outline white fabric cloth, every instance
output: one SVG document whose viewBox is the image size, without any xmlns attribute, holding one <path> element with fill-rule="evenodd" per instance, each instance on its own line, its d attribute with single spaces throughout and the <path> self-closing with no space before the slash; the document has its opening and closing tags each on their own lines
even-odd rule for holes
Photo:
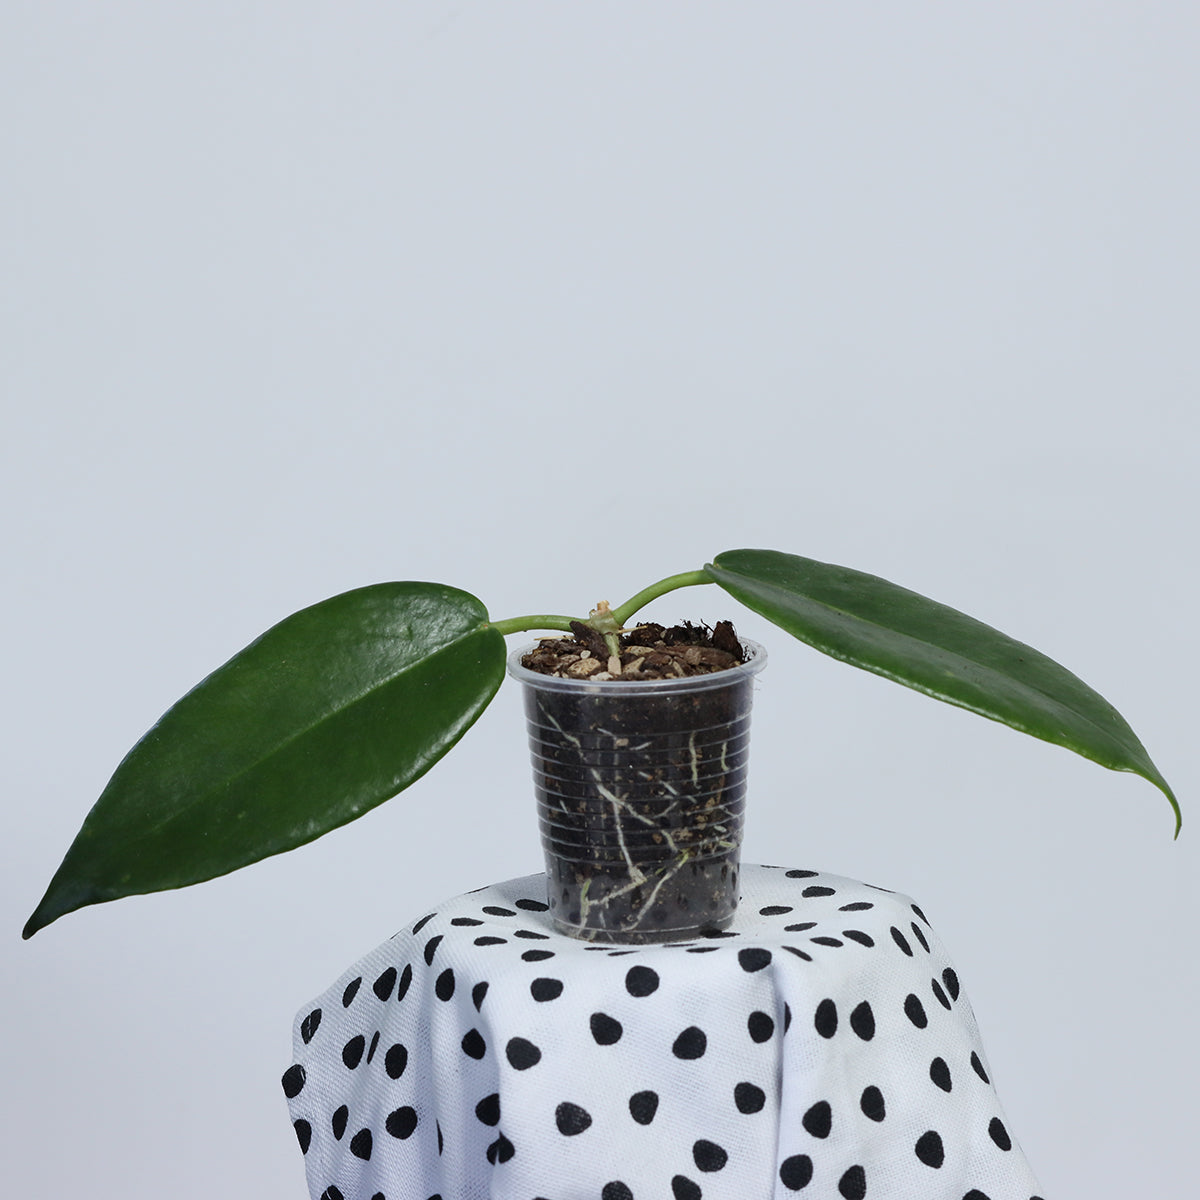
<svg viewBox="0 0 1200 1200">
<path fill-rule="evenodd" d="M 726 933 L 682 943 L 641 947 L 599 946 L 559 935 L 546 915 L 544 875 L 509 881 L 447 901 L 356 963 L 295 1019 L 295 1060 L 283 1078 L 313 1200 L 779 1200 L 1037 1200 L 1037 1185 L 1003 1115 L 969 1003 L 945 951 L 917 906 L 908 898 L 841 877 L 784 868 L 744 866 L 738 916 Z"/>
</svg>

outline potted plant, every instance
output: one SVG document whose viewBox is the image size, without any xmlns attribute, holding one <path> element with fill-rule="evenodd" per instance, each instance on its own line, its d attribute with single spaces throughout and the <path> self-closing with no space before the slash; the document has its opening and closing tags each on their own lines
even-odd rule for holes
<svg viewBox="0 0 1200 1200">
<path fill-rule="evenodd" d="M 124 758 L 88 816 L 24 930 L 25 938 L 72 910 L 119 897 L 191 885 L 293 848 L 354 819 L 410 785 L 451 749 L 488 704 L 504 678 L 507 635 L 533 631 L 575 632 L 608 654 L 602 669 L 558 684 L 594 703 L 624 691 L 657 688 L 622 677 L 620 633 L 643 605 L 675 589 L 711 583 L 784 630 L 828 655 L 1074 751 L 1109 768 L 1137 773 L 1161 789 L 1173 807 L 1177 837 L 1182 815 L 1171 789 L 1128 724 L 1108 702 L 1058 663 L 975 619 L 873 575 L 769 550 L 738 550 L 720 554 L 702 569 L 665 578 L 613 609 L 600 604 L 586 619 L 540 614 L 493 621 L 481 601 L 464 591 L 434 583 L 383 583 L 347 592 L 290 615 L 224 664 L 175 704 Z M 753 648 L 746 662 L 733 671 L 733 701 L 722 701 L 730 727 L 717 741 L 733 736 L 761 650 Z M 737 787 L 723 781 L 718 800 L 721 841 L 736 846 Z M 638 743 L 610 728 L 604 736 L 627 740 L 620 769 L 628 772 Z M 736 879 L 723 889 L 736 901 Z M 693 888 L 683 907 L 699 904 Z M 695 867 L 695 854 L 674 865 Z M 729 914 L 703 917 L 718 923 Z"/>
</svg>

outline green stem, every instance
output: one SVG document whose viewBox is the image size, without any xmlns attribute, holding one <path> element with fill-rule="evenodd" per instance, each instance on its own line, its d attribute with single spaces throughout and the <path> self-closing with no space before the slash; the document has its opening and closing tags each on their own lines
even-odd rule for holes
<svg viewBox="0 0 1200 1200">
<path fill-rule="evenodd" d="M 612 615 L 619 627 L 623 627 L 631 616 L 653 600 L 666 593 L 683 587 L 714 583 L 714 580 L 703 570 L 677 574 L 667 577 L 639 592 L 625 603 L 612 611 Z"/>
<path fill-rule="evenodd" d="M 639 592 L 624 604 L 600 616 L 595 614 L 582 623 L 591 625 L 606 636 L 615 638 L 615 631 L 623 628 L 630 617 L 651 601 L 669 592 L 683 587 L 707 584 L 714 582 L 703 569 L 669 576 Z M 536 614 L 490 622 L 491 626 L 503 635 L 534 630 L 552 630 L 570 632 L 572 618 L 560 615 Z"/>
<path fill-rule="evenodd" d="M 537 614 L 490 622 L 491 626 L 503 635 L 540 629 L 570 632 L 572 618 L 559 615 Z"/>
</svg>

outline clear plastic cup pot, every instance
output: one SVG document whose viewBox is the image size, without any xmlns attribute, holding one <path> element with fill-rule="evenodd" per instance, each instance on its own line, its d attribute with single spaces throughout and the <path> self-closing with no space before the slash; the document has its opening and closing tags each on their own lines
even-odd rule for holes
<svg viewBox="0 0 1200 1200">
<path fill-rule="evenodd" d="M 638 943 L 681 940 L 728 927 L 736 910 L 747 773 L 753 678 L 767 661 L 761 645 L 743 640 L 746 663 L 706 675 L 665 680 L 595 682 L 542 675 L 520 665 L 529 645 L 509 656 L 508 672 L 522 683 L 552 919 L 560 931 L 592 941 Z"/>
</svg>

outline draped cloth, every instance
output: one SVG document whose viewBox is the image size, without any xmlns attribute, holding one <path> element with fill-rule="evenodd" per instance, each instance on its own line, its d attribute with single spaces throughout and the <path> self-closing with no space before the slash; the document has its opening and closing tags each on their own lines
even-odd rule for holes
<svg viewBox="0 0 1200 1200">
<path fill-rule="evenodd" d="M 685 942 L 633 947 L 592 944 L 556 933 L 546 912 L 544 875 L 515 879 L 445 901 L 360 960 L 296 1016 L 293 1060 L 282 1080 L 313 1200 L 781 1200 L 1038 1200 L 1038 1187 L 1001 1108 L 975 1019 L 956 969 L 920 908 L 907 897 L 852 880 L 809 870 L 745 865 L 737 917 L 730 930 Z"/>
</svg>

